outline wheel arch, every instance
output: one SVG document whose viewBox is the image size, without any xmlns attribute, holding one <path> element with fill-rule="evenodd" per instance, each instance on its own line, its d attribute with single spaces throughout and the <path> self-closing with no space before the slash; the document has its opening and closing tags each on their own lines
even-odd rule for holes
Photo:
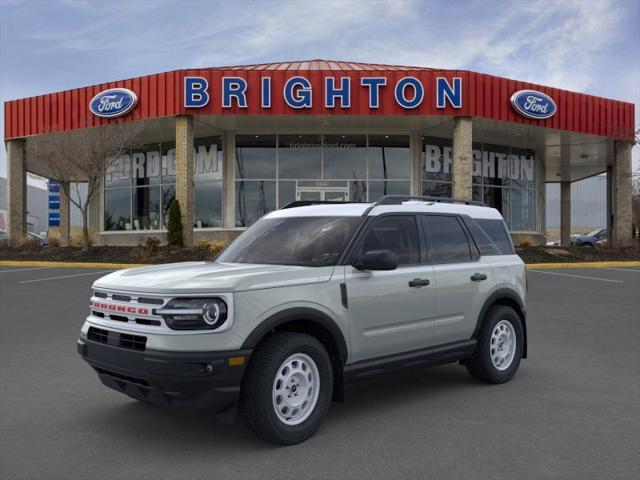
<svg viewBox="0 0 640 480">
<path fill-rule="evenodd" d="M 308 334 L 320 341 L 327 350 L 332 362 L 334 377 L 333 401 L 343 401 L 344 397 L 343 376 L 343 369 L 348 357 L 348 350 L 346 341 L 342 332 L 334 320 L 326 314 L 312 308 L 300 307 L 295 307 L 276 313 L 262 322 L 251 332 L 242 345 L 243 349 L 253 349 L 266 337 L 270 334 L 277 331 L 291 331 Z"/>
<path fill-rule="evenodd" d="M 478 316 L 476 327 L 471 338 L 476 338 L 489 309 L 496 305 L 504 305 L 513 308 L 519 316 L 522 324 L 524 341 L 522 358 L 527 358 L 528 343 L 527 339 L 526 310 L 524 305 L 518 294 L 514 291 L 508 288 L 503 288 L 495 291 L 486 299 L 482 307 Z"/>
</svg>

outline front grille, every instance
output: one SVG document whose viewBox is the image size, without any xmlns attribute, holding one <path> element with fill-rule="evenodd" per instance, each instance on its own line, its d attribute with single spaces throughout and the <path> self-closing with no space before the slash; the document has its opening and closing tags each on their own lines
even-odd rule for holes
<svg viewBox="0 0 640 480">
<path fill-rule="evenodd" d="M 164 304 L 164 300 L 157 298 L 153 298 L 139 297 L 138 299 L 138 303 L 145 304 L 162 305 Z"/>
<path fill-rule="evenodd" d="M 145 351 L 147 338 L 148 337 L 115 332 L 94 327 L 90 327 L 87 334 L 88 340 L 94 341 L 100 343 L 115 346 L 126 349 L 138 351 Z"/>
<path fill-rule="evenodd" d="M 113 300 L 125 302 L 129 302 L 131 301 L 131 297 L 127 295 L 125 295 L 113 294 L 112 297 Z"/>
<path fill-rule="evenodd" d="M 87 334 L 88 339 L 97 342 L 106 344 L 108 341 L 109 331 L 93 327 L 90 327 L 88 331 L 88 336 Z"/>
<path fill-rule="evenodd" d="M 120 347 L 133 350 L 144 351 L 146 347 L 146 337 L 142 336 L 133 335 L 127 334 L 120 334 L 119 343 Z"/>
<path fill-rule="evenodd" d="M 162 327 L 163 323 L 161 317 L 155 314 L 153 306 L 160 306 L 165 305 L 166 299 L 147 296 L 138 296 L 125 293 L 111 293 L 94 291 L 93 296 L 90 301 L 91 313 L 93 316 L 119 322 L 126 322 L 147 327 Z"/>
</svg>

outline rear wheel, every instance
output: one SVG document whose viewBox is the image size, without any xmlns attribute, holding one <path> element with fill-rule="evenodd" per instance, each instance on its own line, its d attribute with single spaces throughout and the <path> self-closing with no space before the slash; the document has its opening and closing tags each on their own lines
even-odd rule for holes
<svg viewBox="0 0 640 480">
<path fill-rule="evenodd" d="M 518 369 L 523 349 L 523 330 L 519 315 L 513 308 L 502 305 L 498 305 L 491 308 L 487 313 L 477 337 L 477 346 L 473 356 L 466 366 L 470 374 L 477 379 L 489 383 L 499 384 L 511 380 Z"/>
<path fill-rule="evenodd" d="M 300 443 L 310 437 L 319 427 L 328 410 L 331 401 L 333 384 L 333 371 L 330 358 L 322 344 L 312 336 L 294 332 L 276 332 L 265 339 L 257 348 L 252 357 L 243 381 L 241 401 L 241 412 L 247 424 L 256 435 L 273 442 L 285 445 Z"/>
</svg>

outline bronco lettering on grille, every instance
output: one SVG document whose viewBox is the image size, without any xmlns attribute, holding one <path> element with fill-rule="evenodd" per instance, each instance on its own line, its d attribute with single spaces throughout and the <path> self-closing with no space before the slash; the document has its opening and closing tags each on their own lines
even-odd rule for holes
<svg viewBox="0 0 640 480">
<path fill-rule="evenodd" d="M 90 300 L 90 306 L 96 308 L 109 311 L 133 314 L 145 315 L 149 315 L 149 309 L 144 307 L 140 307 L 121 305 L 114 304 L 102 302 L 103 301 Z"/>
</svg>

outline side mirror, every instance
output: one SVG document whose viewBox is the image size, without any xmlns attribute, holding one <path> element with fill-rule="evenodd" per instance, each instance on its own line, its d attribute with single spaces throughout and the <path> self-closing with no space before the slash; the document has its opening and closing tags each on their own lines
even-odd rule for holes
<svg viewBox="0 0 640 480">
<path fill-rule="evenodd" d="M 393 270 L 397 268 L 398 264 L 398 258 L 392 251 L 384 249 L 386 250 L 372 250 L 368 251 L 358 260 L 353 265 L 353 267 L 359 270 Z"/>
</svg>

